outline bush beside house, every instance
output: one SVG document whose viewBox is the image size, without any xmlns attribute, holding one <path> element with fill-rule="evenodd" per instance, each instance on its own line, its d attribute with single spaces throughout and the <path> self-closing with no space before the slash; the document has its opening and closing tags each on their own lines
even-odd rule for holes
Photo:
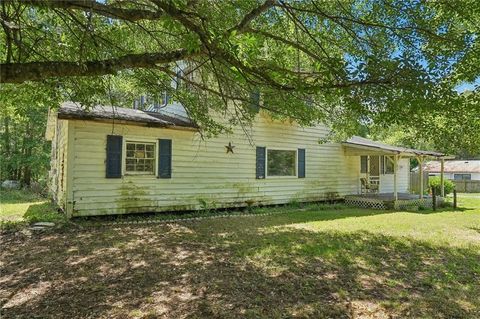
<svg viewBox="0 0 480 319">
<path fill-rule="evenodd" d="M 433 176 L 435 177 L 430 177 L 428 182 L 430 193 L 434 188 L 437 195 L 441 194 L 441 180 L 439 176 Z M 444 179 L 444 189 L 445 195 L 452 193 L 455 187 L 455 184 L 450 180 Z"/>
</svg>

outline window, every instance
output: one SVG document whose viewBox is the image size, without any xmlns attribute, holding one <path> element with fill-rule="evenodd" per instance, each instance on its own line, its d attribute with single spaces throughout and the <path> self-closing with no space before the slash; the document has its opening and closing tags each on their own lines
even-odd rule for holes
<svg viewBox="0 0 480 319">
<path fill-rule="evenodd" d="M 267 176 L 296 176 L 296 170 L 297 150 L 281 150 L 267 149 Z"/>
<path fill-rule="evenodd" d="M 368 156 L 361 156 L 360 159 L 360 173 L 367 173 L 368 167 Z"/>
<path fill-rule="evenodd" d="M 129 173 L 150 174 L 154 174 L 155 154 L 155 143 L 133 142 L 126 142 L 126 172 Z"/>
<path fill-rule="evenodd" d="M 471 174 L 454 174 L 454 180 L 471 180 Z"/>
<path fill-rule="evenodd" d="M 384 156 L 384 174 L 394 174 L 394 166 L 393 157 L 389 156 Z"/>
</svg>

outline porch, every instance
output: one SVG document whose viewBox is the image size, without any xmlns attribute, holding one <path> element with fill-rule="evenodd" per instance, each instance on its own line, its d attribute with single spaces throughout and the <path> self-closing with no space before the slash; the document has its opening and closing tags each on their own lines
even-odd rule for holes
<svg viewBox="0 0 480 319">
<path fill-rule="evenodd" d="M 418 150 L 390 145 L 355 136 L 343 143 L 345 156 L 355 156 L 360 158 L 359 181 L 360 188 L 358 194 L 352 194 L 345 197 L 346 204 L 359 207 L 382 209 L 408 209 L 418 207 L 432 207 L 432 197 L 425 195 L 422 167 L 423 162 L 427 159 L 434 158 L 440 160 L 442 169 L 440 176 L 441 180 L 441 189 L 440 194 L 437 194 L 437 203 L 442 203 L 444 195 L 444 180 L 443 167 L 444 159 L 450 158 L 442 153 L 431 151 Z M 410 169 L 409 164 L 412 157 L 418 161 L 420 170 L 419 190 L 419 194 L 412 194 L 409 185 L 405 186 L 405 177 L 409 178 Z M 398 179 L 402 179 L 401 183 Z"/>
<path fill-rule="evenodd" d="M 370 193 L 368 194 L 363 194 L 349 195 L 345 196 L 345 203 L 346 205 L 364 208 L 379 209 L 394 209 L 398 210 L 405 209 L 415 209 L 419 207 L 433 208 L 433 198 L 429 195 L 425 195 L 420 198 L 419 195 L 407 193 L 397 193 L 397 196 L 393 193 Z M 442 205 L 444 198 L 437 195 L 436 200 L 437 205 Z"/>
</svg>

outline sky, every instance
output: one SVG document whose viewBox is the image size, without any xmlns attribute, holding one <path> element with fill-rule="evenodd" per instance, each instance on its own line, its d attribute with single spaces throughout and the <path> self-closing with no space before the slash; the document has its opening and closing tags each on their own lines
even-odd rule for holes
<svg viewBox="0 0 480 319">
<path fill-rule="evenodd" d="M 471 91 L 475 89 L 476 87 L 480 87 L 480 77 L 479 77 L 473 82 L 469 83 L 465 83 L 459 84 L 456 88 L 457 91 L 461 93 L 462 92 L 467 91 Z"/>
</svg>

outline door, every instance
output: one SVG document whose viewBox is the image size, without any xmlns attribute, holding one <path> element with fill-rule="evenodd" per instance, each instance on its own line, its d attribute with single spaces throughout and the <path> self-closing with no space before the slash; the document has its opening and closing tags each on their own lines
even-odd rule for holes
<svg viewBox="0 0 480 319">
<path fill-rule="evenodd" d="M 379 177 L 380 175 L 380 156 L 370 156 L 369 165 L 369 170 L 370 176 Z"/>
<path fill-rule="evenodd" d="M 372 187 L 373 192 L 378 193 L 380 189 L 380 156 L 370 156 L 369 159 L 369 182 L 371 189 Z"/>
</svg>

